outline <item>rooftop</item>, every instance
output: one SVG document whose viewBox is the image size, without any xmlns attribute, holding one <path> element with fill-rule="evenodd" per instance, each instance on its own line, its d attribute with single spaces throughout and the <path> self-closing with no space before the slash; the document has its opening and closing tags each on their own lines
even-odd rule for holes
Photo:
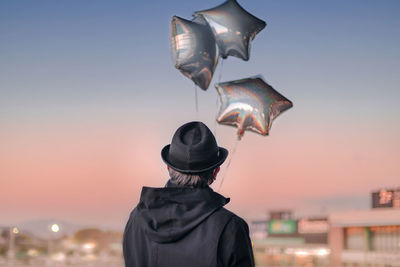
<svg viewBox="0 0 400 267">
<path fill-rule="evenodd" d="M 364 210 L 360 211 L 360 210 L 341 212 L 335 212 L 330 214 L 329 217 L 330 224 L 333 226 L 379 226 L 396 225 L 400 225 L 400 209 L 388 208 L 376 208 L 378 209 Z"/>
</svg>

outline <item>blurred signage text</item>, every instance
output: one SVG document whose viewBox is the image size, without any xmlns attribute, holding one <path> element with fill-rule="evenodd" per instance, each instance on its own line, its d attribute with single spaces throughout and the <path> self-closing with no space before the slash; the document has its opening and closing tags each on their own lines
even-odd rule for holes
<svg viewBox="0 0 400 267">
<path fill-rule="evenodd" d="M 301 234 L 311 234 L 328 233 L 329 229 L 329 224 L 327 220 L 314 220 L 302 219 L 298 221 L 298 232 Z"/>
<path fill-rule="evenodd" d="M 270 220 L 268 223 L 268 233 L 273 234 L 292 234 L 296 232 L 296 221 L 292 220 Z"/>
<path fill-rule="evenodd" d="M 372 192 L 372 208 L 400 208 L 400 188 L 396 188 L 398 189 L 382 189 L 378 191 Z"/>
</svg>

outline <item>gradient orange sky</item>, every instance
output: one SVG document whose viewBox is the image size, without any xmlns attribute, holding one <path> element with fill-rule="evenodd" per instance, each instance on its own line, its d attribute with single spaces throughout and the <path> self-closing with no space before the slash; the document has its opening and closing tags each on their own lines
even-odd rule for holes
<svg viewBox="0 0 400 267">
<path fill-rule="evenodd" d="M 327 3 L 309 0 L 298 6 L 296 2 L 255 1 L 243 4 L 250 12 L 267 21 L 268 26 L 254 39 L 249 62 L 231 58 L 225 59 L 223 69 L 219 64 L 211 86 L 207 91 L 199 91 L 199 113 L 195 113 L 193 83 L 175 69 L 170 59 L 169 22 L 173 15 L 189 17 L 193 11 L 215 6 L 217 2 L 208 0 L 200 3 L 171 1 L 171 5 L 100 1 L 95 3 L 83 2 L 75 3 L 44 1 L 41 6 L 27 2 L 2 1 L 0 5 L 0 101 L 0 225 L 14 224 L 28 220 L 52 218 L 83 224 L 89 224 L 122 229 L 131 210 L 137 204 L 142 186 L 163 186 L 167 179 L 167 172 L 160 156 L 161 147 L 169 143 L 176 128 L 190 120 L 203 120 L 212 130 L 216 129 L 218 143 L 231 151 L 236 141 L 236 129 L 214 124 L 217 94 L 213 86 L 221 72 L 222 82 L 262 74 L 271 85 L 294 103 L 294 107 L 276 119 L 267 138 L 247 131 L 239 143 L 228 172 L 223 165 L 214 188 L 218 188 L 222 175 L 227 174 L 220 193 L 232 199 L 227 207 L 245 218 L 261 218 L 271 209 L 292 209 L 299 215 L 323 215 L 334 210 L 367 209 L 370 205 L 369 193 L 382 187 L 400 187 L 400 100 L 400 38 L 398 34 L 400 6 L 397 1 L 338 1 Z"/>
<path fill-rule="evenodd" d="M 173 126 L 155 127 L 138 132 L 136 127 L 116 125 L 69 125 L 59 126 L 44 126 L 34 130 L 15 125 L 12 130 L 1 134 L 0 175 L 3 179 L 0 203 L 3 223 L 13 223 L 29 219 L 54 218 L 89 224 L 97 223 L 104 226 L 120 226 L 136 203 L 142 186 L 162 186 L 166 181 L 167 173 L 159 155 L 160 148 L 170 141 Z M 376 131 L 374 126 L 339 124 L 340 132 L 336 126 L 322 125 L 317 132 L 315 127 L 301 131 L 289 114 L 278 122 L 271 136 L 265 138 L 248 132 L 239 144 L 220 192 L 232 199 L 228 207 L 248 218 L 261 218 L 269 209 L 290 208 L 301 214 L 318 215 L 325 204 L 327 211 L 346 208 L 321 203 L 324 199 L 345 197 L 349 199 L 361 197 L 368 201 L 368 195 L 372 189 L 397 185 L 398 181 L 400 148 L 397 129 Z M 218 131 L 225 139 L 219 143 L 231 150 L 235 142 L 234 129 L 219 126 Z M 357 208 L 357 203 L 348 202 L 348 209 Z M 227 171 L 223 168 L 219 178 Z M 161 132 L 163 128 L 168 129 L 166 133 Z M 219 185 L 217 180 L 215 188 Z"/>
</svg>

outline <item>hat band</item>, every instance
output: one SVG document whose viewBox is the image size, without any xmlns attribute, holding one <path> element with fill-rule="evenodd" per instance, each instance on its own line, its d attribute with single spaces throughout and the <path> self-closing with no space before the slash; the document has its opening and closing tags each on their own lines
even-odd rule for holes
<svg viewBox="0 0 400 267">
<path fill-rule="evenodd" d="M 189 159 L 184 161 L 180 160 L 178 157 L 174 157 L 174 153 L 169 153 L 170 160 L 172 165 L 175 165 L 171 167 L 174 167 L 178 168 L 182 170 L 200 170 L 208 167 L 218 162 L 219 153 L 219 149 L 217 149 L 217 151 L 213 153 L 213 155 L 209 157 L 196 159 L 193 157 L 189 157 Z"/>
</svg>

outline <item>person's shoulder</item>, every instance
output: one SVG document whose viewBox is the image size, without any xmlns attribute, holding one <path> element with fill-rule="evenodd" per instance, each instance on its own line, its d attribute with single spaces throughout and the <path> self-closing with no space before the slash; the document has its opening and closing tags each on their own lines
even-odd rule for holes
<svg viewBox="0 0 400 267">
<path fill-rule="evenodd" d="M 225 215 L 230 217 L 228 224 L 229 225 L 232 227 L 238 227 L 246 229 L 248 229 L 248 225 L 246 221 L 242 218 L 236 214 L 229 210 L 225 208 L 222 208 L 218 211 L 220 212 L 225 214 Z"/>
<path fill-rule="evenodd" d="M 137 207 L 135 207 L 129 214 L 128 218 L 128 222 L 129 222 L 135 219 L 135 218 L 137 214 Z"/>
</svg>

